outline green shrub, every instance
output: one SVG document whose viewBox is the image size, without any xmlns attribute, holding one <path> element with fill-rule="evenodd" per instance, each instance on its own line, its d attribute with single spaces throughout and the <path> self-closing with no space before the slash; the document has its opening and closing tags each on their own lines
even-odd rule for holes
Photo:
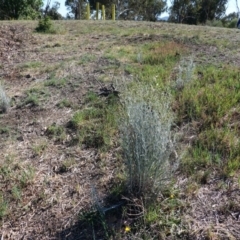
<svg viewBox="0 0 240 240">
<path fill-rule="evenodd" d="M 229 22 L 228 22 L 226 26 L 229 28 L 236 28 L 237 26 L 238 19 L 236 18 L 234 19 Z"/>
<path fill-rule="evenodd" d="M 213 21 L 207 20 L 206 23 L 207 26 L 216 27 L 223 27 L 223 25 L 222 21 L 218 20 L 211 20 Z"/>
<path fill-rule="evenodd" d="M 38 27 L 36 29 L 37 32 L 49 33 L 53 33 L 54 29 L 53 31 L 53 25 L 51 19 L 48 17 L 44 17 L 44 18 L 39 20 Z"/>
</svg>

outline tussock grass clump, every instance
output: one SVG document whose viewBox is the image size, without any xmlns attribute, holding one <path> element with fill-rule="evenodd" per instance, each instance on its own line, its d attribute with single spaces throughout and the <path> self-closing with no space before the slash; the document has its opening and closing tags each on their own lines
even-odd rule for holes
<svg viewBox="0 0 240 240">
<path fill-rule="evenodd" d="M 72 102 L 67 99 L 63 99 L 57 103 L 56 106 L 59 108 L 65 108 L 63 107 L 69 108 L 73 107 L 72 104 L 73 106 Z"/>
<path fill-rule="evenodd" d="M 48 126 L 45 132 L 45 134 L 51 139 L 55 139 L 53 140 L 61 142 L 64 141 L 66 139 L 66 135 L 65 128 L 62 126 L 60 126 L 55 123 L 51 124 L 53 125 Z"/>
<path fill-rule="evenodd" d="M 4 113 L 7 112 L 8 108 L 9 110 L 10 104 L 10 100 L 5 91 L 1 83 L 0 84 L 0 112 Z"/>
<path fill-rule="evenodd" d="M 169 162 L 169 158 L 173 148 L 171 132 L 171 128 L 173 121 L 173 114 L 169 111 L 170 107 L 170 95 L 166 93 L 160 93 L 154 90 L 149 86 L 136 86 L 138 87 L 134 90 L 135 94 L 128 95 L 124 100 L 124 104 L 126 111 L 126 118 L 121 127 L 123 154 L 126 165 L 128 184 L 128 191 L 134 195 L 148 197 L 151 195 L 158 195 L 159 192 L 168 178 L 170 173 Z"/>
<path fill-rule="evenodd" d="M 30 89 L 25 92 L 26 96 L 18 105 L 19 108 L 26 106 L 32 107 L 36 107 L 40 106 L 42 102 L 47 100 L 50 95 L 49 91 L 41 87 L 35 87 Z"/>
</svg>

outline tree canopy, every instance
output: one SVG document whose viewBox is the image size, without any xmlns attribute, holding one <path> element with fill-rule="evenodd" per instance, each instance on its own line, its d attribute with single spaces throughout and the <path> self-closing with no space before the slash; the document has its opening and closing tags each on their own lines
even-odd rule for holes
<svg viewBox="0 0 240 240">
<path fill-rule="evenodd" d="M 67 6 L 68 12 L 69 10 L 68 16 L 72 18 L 73 16 L 76 19 L 81 19 L 81 15 L 82 15 L 84 10 L 83 8 L 84 4 L 84 0 L 66 0 L 65 3 L 66 8 Z"/>
<path fill-rule="evenodd" d="M 129 0 L 128 3 L 128 7 L 134 13 L 135 17 L 140 17 L 140 19 L 148 21 L 156 21 L 159 15 L 167 10 L 167 0 L 141 0 L 137 1 L 133 0 Z"/>
<path fill-rule="evenodd" d="M 28 19 L 36 19 L 40 14 L 40 10 L 43 5 L 43 0 L 0 0 L 0 20 L 11 19 L 17 19 L 21 18 Z"/>
<path fill-rule="evenodd" d="M 58 11 L 60 7 L 60 3 L 58 2 L 53 2 L 55 3 L 51 6 L 53 7 L 48 6 L 46 7 L 45 12 L 45 16 L 47 16 L 54 20 L 59 20 L 64 18 L 62 16 Z"/>
<path fill-rule="evenodd" d="M 92 9 L 96 9 L 96 3 L 99 2 L 101 7 L 101 5 L 105 5 L 107 14 L 108 15 L 110 16 L 112 14 L 108 14 L 111 10 L 111 4 L 115 4 L 116 6 L 116 10 L 117 16 L 118 16 L 122 15 L 124 19 L 129 19 L 133 20 L 138 19 L 149 21 L 156 21 L 158 15 L 167 10 L 167 0 L 137 0 L 139 1 L 133 0 L 90 0 L 89 2 Z M 84 11 L 84 7 L 85 1 L 83 0 L 66 0 L 64 4 L 68 7 L 69 13 L 70 15 L 74 16 L 75 19 L 81 19 L 82 14 Z"/>
<path fill-rule="evenodd" d="M 173 0 L 172 5 L 170 9 L 170 21 L 181 23 L 195 24 L 198 23 L 206 23 L 207 20 L 220 19 L 225 15 L 227 3 L 228 3 L 228 0 Z"/>
</svg>

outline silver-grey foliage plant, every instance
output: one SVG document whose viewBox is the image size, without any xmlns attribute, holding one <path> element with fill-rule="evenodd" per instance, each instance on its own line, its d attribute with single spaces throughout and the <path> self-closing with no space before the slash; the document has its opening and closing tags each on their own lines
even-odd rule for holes
<svg viewBox="0 0 240 240">
<path fill-rule="evenodd" d="M 158 194 L 169 176 L 170 171 L 169 158 L 173 148 L 171 133 L 171 128 L 173 120 L 173 116 L 170 109 L 171 98 L 169 94 L 159 91 L 147 86 L 140 86 L 131 93 L 127 92 L 123 97 L 123 101 L 126 111 L 126 116 L 121 128 L 122 136 L 122 143 L 124 159 L 126 163 L 128 184 L 128 188 L 129 192 L 135 195 L 149 196 L 149 194 Z"/>
<path fill-rule="evenodd" d="M 10 107 L 10 100 L 6 94 L 6 93 L 0 81 L 0 111 L 3 112 L 7 112 L 8 108 Z"/>
<path fill-rule="evenodd" d="M 195 65 L 193 59 L 193 57 L 189 57 L 191 58 L 185 58 L 181 59 L 180 63 L 178 67 L 178 73 L 176 83 L 176 88 L 180 90 L 184 88 L 189 82 L 193 80 L 193 74 L 195 69 Z"/>
</svg>

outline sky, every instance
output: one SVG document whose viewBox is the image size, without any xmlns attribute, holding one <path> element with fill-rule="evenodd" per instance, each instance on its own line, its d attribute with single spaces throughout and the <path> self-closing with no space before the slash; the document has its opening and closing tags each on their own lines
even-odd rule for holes
<svg viewBox="0 0 240 240">
<path fill-rule="evenodd" d="M 61 15 L 65 17 L 67 13 L 67 10 L 65 6 L 65 0 L 52 0 L 51 2 L 52 4 L 56 1 L 60 3 L 60 7 L 59 12 Z M 227 14 L 234 12 L 237 12 L 236 4 L 236 0 L 229 0 L 228 7 L 226 13 Z M 170 15 L 167 13 L 163 13 L 161 16 L 162 17 Z M 168 6 L 170 6 L 170 0 L 168 0 Z M 44 4 L 46 4 L 47 0 L 44 0 Z M 239 8 L 240 6 L 240 1 L 239 3 Z"/>
</svg>

